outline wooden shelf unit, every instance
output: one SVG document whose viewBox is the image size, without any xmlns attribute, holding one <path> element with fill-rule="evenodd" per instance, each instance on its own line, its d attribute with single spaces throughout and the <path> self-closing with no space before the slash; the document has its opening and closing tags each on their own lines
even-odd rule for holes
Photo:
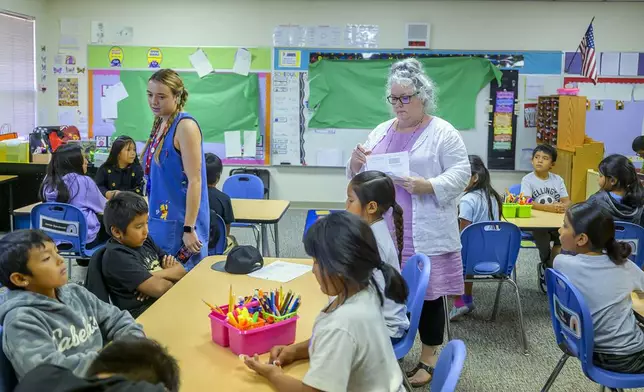
<svg viewBox="0 0 644 392">
<path fill-rule="evenodd" d="M 574 152 L 576 147 L 584 145 L 586 116 L 586 97 L 578 96 L 552 95 L 554 96 L 542 96 L 538 98 L 537 117 L 537 144 L 548 144 L 565 151 Z"/>
</svg>

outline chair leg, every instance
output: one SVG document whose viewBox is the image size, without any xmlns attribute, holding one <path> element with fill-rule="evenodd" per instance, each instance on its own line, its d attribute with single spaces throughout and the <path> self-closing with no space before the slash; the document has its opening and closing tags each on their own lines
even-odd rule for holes
<svg viewBox="0 0 644 392">
<path fill-rule="evenodd" d="M 546 382 L 546 383 L 542 389 L 541 392 L 547 392 L 551 389 L 550 388 L 559 374 L 569 357 L 568 355 L 564 353 L 558 362 L 556 366 Z"/>
<path fill-rule="evenodd" d="M 257 226 L 253 225 L 252 227 L 251 225 L 254 235 L 257 249 L 261 252 L 260 241 L 260 232 Z"/>
<path fill-rule="evenodd" d="M 518 286 L 515 282 L 511 280 L 507 280 L 510 284 L 514 286 L 517 302 L 517 306 L 519 314 L 520 330 L 521 334 L 521 338 L 524 354 L 527 355 L 528 353 L 528 343 L 525 328 L 522 310 L 521 300 Z"/>
<path fill-rule="evenodd" d="M 452 341 L 451 324 L 449 314 L 448 300 L 448 296 L 444 296 L 443 298 L 445 325 L 447 333 L 448 341 Z"/>
<path fill-rule="evenodd" d="M 503 281 L 499 281 L 496 294 L 493 310 L 491 318 L 491 321 L 495 321 L 498 314 L 498 308 L 500 297 L 502 286 Z"/>
</svg>

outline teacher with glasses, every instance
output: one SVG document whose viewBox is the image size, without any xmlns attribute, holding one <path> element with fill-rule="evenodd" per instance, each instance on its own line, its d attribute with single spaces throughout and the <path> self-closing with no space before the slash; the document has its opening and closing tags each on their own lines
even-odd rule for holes
<svg viewBox="0 0 644 392">
<path fill-rule="evenodd" d="M 409 153 L 410 177 L 396 179 L 396 201 L 403 209 L 404 234 L 403 263 L 416 253 L 429 255 L 431 262 L 431 273 L 420 320 L 419 333 L 423 344 L 420 362 L 408 375 L 412 387 L 422 387 L 431 381 L 438 354 L 438 348 L 442 345 L 445 326 L 445 311 L 444 296 L 462 295 L 464 287 L 460 237 L 458 222 L 457 199 L 469 182 L 471 174 L 469 161 L 465 145 L 458 131 L 448 122 L 431 114 L 435 109 L 435 86 L 418 61 L 410 58 L 395 63 L 391 66 L 387 84 L 388 98 L 396 117 L 383 123 L 373 130 L 363 145 L 357 145 L 346 167 L 349 179 L 365 169 L 368 155 L 396 153 Z M 390 214 L 386 219 L 391 233 L 395 232 Z"/>
</svg>

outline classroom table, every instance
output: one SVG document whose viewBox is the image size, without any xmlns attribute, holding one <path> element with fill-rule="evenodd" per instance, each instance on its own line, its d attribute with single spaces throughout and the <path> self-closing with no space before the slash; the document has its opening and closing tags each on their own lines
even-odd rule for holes
<svg viewBox="0 0 644 392">
<path fill-rule="evenodd" d="M 554 213 L 535 210 L 533 209 L 531 218 L 503 218 L 507 221 L 516 225 L 523 230 L 540 229 L 557 229 L 561 227 L 564 217 L 564 213 Z"/>
<path fill-rule="evenodd" d="M 13 231 L 14 227 L 13 226 L 13 221 L 12 217 L 13 213 L 13 190 L 12 183 L 18 179 L 18 176 L 14 175 L 0 175 L 0 185 L 7 184 L 9 191 L 9 200 L 8 198 L 9 209 L 10 231 Z"/>
<path fill-rule="evenodd" d="M 235 221 L 239 223 L 244 223 L 259 224 L 261 230 L 262 256 L 269 256 L 267 225 L 274 224 L 275 257 L 279 257 L 279 248 L 278 223 L 290 206 L 290 202 L 285 200 L 255 199 L 231 199 Z"/>
<path fill-rule="evenodd" d="M 211 264 L 226 259 L 222 256 L 213 256 L 204 259 L 189 273 L 157 301 L 136 320 L 144 326 L 147 337 L 160 341 L 179 362 L 181 373 L 181 391 L 196 392 L 220 390 L 242 392 L 275 391 L 268 382 L 247 368 L 240 359 L 227 348 L 220 347 L 211 340 L 210 321 L 208 317 L 210 310 L 201 300 L 222 305 L 228 302 L 229 285 L 232 284 L 234 295 L 247 295 L 255 289 L 269 289 L 279 287 L 280 283 L 251 278 L 245 275 L 234 275 L 218 272 L 211 269 Z M 298 312 L 300 318 L 297 322 L 296 343 L 310 339 L 314 319 L 328 302 L 328 297 L 322 293 L 312 272 L 306 274 L 282 285 L 284 290 L 292 290 L 302 296 L 302 305 Z M 308 369 L 308 361 L 301 361 L 285 368 L 285 372 L 294 377 L 301 379 Z M 284 261 L 311 265 L 313 261 L 306 259 L 280 259 Z M 276 259 L 264 258 L 265 265 L 272 262 Z M 268 360 L 268 354 L 263 354 L 261 359 Z"/>
<path fill-rule="evenodd" d="M 254 199 L 231 199 L 235 222 L 260 224 L 261 230 L 262 252 L 263 256 L 269 256 L 268 243 L 268 238 L 266 225 L 270 224 L 274 224 L 275 244 L 275 254 L 279 258 L 279 244 L 278 223 L 290 205 L 290 201 L 280 200 Z M 30 226 L 30 215 L 33 208 L 40 203 L 35 203 L 30 205 L 16 209 L 13 213 L 12 228 L 14 220 L 16 229 L 28 229 Z"/>
</svg>

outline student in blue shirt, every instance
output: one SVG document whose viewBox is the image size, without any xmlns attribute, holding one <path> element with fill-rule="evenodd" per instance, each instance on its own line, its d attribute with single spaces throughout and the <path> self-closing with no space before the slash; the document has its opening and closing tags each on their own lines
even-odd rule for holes
<svg viewBox="0 0 644 392">
<path fill-rule="evenodd" d="M 479 156 L 474 155 L 470 155 L 469 159 L 472 175 L 468 186 L 459 203 L 459 225 L 461 231 L 471 224 L 483 221 L 496 221 L 500 220 L 501 213 L 502 199 L 498 192 L 491 186 L 490 173 Z M 450 313 L 450 320 L 454 321 L 471 312 L 474 308 L 472 292 L 472 283 L 465 282 L 465 294 L 454 301 L 454 306 Z"/>
</svg>

